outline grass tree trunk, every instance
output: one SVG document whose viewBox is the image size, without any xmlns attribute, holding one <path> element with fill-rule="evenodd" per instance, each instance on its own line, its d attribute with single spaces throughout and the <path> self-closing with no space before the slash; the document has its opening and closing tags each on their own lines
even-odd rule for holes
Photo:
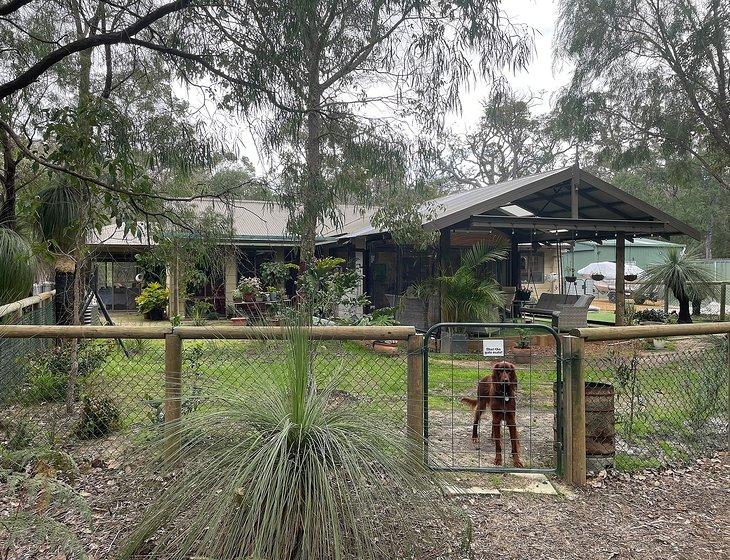
<svg viewBox="0 0 730 560">
<path fill-rule="evenodd" d="M 683 324 L 687 324 L 692 323 L 692 320 L 690 312 L 690 301 L 688 297 L 683 294 L 679 295 L 675 293 L 679 303 L 679 308 L 678 323 Z"/>
</svg>

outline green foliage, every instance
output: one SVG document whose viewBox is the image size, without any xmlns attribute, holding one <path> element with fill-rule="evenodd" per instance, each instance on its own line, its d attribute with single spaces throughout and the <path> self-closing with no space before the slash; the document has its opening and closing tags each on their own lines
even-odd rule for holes
<svg viewBox="0 0 730 560">
<path fill-rule="evenodd" d="M 709 421 L 715 419 L 725 423 L 727 414 L 728 376 L 728 367 L 727 363 L 728 349 L 728 341 L 725 337 L 715 340 L 707 350 L 708 354 L 714 358 L 708 361 L 710 366 L 702 370 L 702 375 L 693 382 L 687 379 L 687 386 L 684 390 L 686 417 L 692 431 L 698 434 L 712 433 L 715 429 Z"/>
<path fill-rule="evenodd" d="M 530 329 L 521 328 L 517 328 L 516 332 L 518 336 L 518 339 L 515 345 L 515 348 L 526 349 L 531 347 L 531 333 Z"/>
<path fill-rule="evenodd" d="M 358 269 L 347 267 L 344 259 L 332 257 L 325 257 L 314 261 L 311 265 L 307 266 L 303 274 L 298 275 L 298 292 L 302 297 L 305 308 L 309 310 L 309 314 L 328 319 L 335 317 L 335 310 L 338 305 L 349 306 L 364 306 L 370 301 L 363 295 L 356 295 L 356 289 L 362 277 L 362 272 Z"/>
<path fill-rule="evenodd" d="M 367 314 L 362 317 L 358 323 L 361 326 L 390 326 L 397 325 L 398 323 L 395 318 L 395 308 L 389 307 L 374 310 L 371 314 Z"/>
<path fill-rule="evenodd" d="M 68 378 L 72 365 L 72 360 L 70 344 L 63 343 L 21 359 L 20 363 L 24 367 L 26 375 L 26 382 L 23 387 L 21 399 L 27 403 L 52 402 L 63 402 L 66 398 L 68 387 Z M 108 352 L 108 345 L 89 342 L 81 342 L 77 350 L 78 377 L 83 378 L 103 364 Z"/>
<path fill-rule="evenodd" d="M 4 420 L 0 421 L 0 430 L 4 433 L 3 442 L 6 449 L 11 451 L 20 450 L 28 447 L 32 444 L 35 437 L 35 432 L 30 422 L 23 419 L 14 421 L 10 420 Z"/>
<path fill-rule="evenodd" d="M 648 266 L 646 272 L 641 278 L 642 284 L 636 294 L 643 296 L 653 291 L 659 291 L 663 293 L 665 287 L 671 291 L 680 303 L 679 322 L 692 323 L 689 313 L 689 302 L 696 299 L 702 300 L 714 296 L 714 289 L 711 284 L 713 278 L 705 263 L 699 259 L 697 251 L 682 251 L 677 248 L 672 247 L 665 254 L 662 261 Z"/>
<path fill-rule="evenodd" d="M 242 296 L 257 296 L 262 292 L 262 288 L 260 279 L 256 277 L 244 277 L 239 280 L 237 288 L 238 292 L 240 292 Z"/>
<path fill-rule="evenodd" d="M 299 267 L 297 264 L 278 261 L 271 261 L 262 263 L 261 268 L 261 279 L 265 285 L 269 286 L 278 287 L 282 286 L 285 280 L 290 277 L 292 271 L 298 271 Z"/>
<path fill-rule="evenodd" d="M 208 302 L 198 300 L 191 306 L 189 314 L 195 326 L 203 326 L 207 324 L 207 321 L 214 307 Z"/>
<path fill-rule="evenodd" d="M 668 315 L 663 310 L 657 309 L 645 309 L 643 310 L 635 311 L 634 315 L 634 319 L 639 322 L 643 321 L 665 323 L 668 321 Z"/>
<path fill-rule="evenodd" d="M 149 313 L 155 311 L 165 310 L 169 301 L 169 290 L 156 282 L 151 282 L 141 291 L 140 295 L 135 298 L 140 313 Z"/>
<path fill-rule="evenodd" d="M 504 304 L 504 297 L 499 285 L 493 278 L 479 279 L 479 273 L 483 265 L 507 258 L 505 249 L 491 247 L 482 242 L 471 247 L 462 254 L 461 263 L 458 269 L 451 275 L 446 275 L 439 277 L 439 281 L 445 289 L 443 304 L 446 316 L 444 320 L 451 322 L 467 322 L 473 320 L 487 320 L 492 316 L 495 310 Z"/>
<path fill-rule="evenodd" d="M 91 394 L 84 394 L 82 397 L 82 403 L 81 414 L 79 422 L 75 429 L 75 434 L 82 439 L 90 439 L 102 437 L 116 431 L 120 426 L 120 412 L 115 402 L 110 398 L 103 396 Z"/>
<path fill-rule="evenodd" d="M 18 472 L 35 471 L 52 469 L 72 482 L 77 479 L 80 473 L 79 468 L 74 459 L 66 452 L 59 449 L 35 446 L 18 449 L 9 448 L 0 451 L 0 468 Z"/>
<path fill-rule="evenodd" d="M 13 302 L 27 297 L 30 293 L 35 276 L 36 266 L 31 247 L 24 238 L 14 231 L 0 225 L 0 305 Z"/>
<path fill-rule="evenodd" d="M 434 489 L 429 476 L 404 438 L 379 425 L 375 430 L 367 414 L 333 400 L 331 387 L 316 387 L 313 344 L 305 329 L 291 329 L 287 345 L 287 374 L 280 384 L 271 384 L 249 398 L 231 394 L 224 411 L 187 415 L 179 425 L 186 461 L 178 476 L 161 492 L 124 548 L 120 558 L 131 558 L 144 544 L 151 554 L 173 560 L 199 556 L 228 559 L 247 557 L 274 558 L 341 558 L 352 555 L 358 558 L 390 557 L 395 539 L 401 542 L 407 526 L 419 517 L 424 498 Z M 397 520 L 401 530 L 397 539 L 384 538 L 383 526 L 389 522 L 383 511 L 397 511 L 408 504 L 409 518 Z M 159 441 L 151 451 L 158 453 Z"/>
</svg>

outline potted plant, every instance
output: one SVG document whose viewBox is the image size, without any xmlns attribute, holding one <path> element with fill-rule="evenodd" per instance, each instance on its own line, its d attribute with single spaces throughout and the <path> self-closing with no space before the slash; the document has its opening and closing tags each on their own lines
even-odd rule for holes
<svg viewBox="0 0 730 560">
<path fill-rule="evenodd" d="M 504 294 L 494 278 L 481 279 L 478 273 L 484 264 L 506 258 L 506 253 L 503 249 L 491 247 L 484 243 L 479 243 L 463 253 L 460 266 L 452 275 L 439 277 L 439 281 L 444 288 L 442 303 L 444 311 L 443 321 L 461 323 L 475 321 L 487 321 L 493 318 L 498 310 L 504 303 Z M 452 329 L 442 329 L 440 349 L 442 353 L 466 353 L 468 349 L 468 338 L 466 332 L 456 332 Z"/>
<path fill-rule="evenodd" d="M 278 288 L 274 286 L 268 286 L 265 291 L 266 300 L 270 302 L 279 302 L 282 298 L 282 291 Z"/>
<path fill-rule="evenodd" d="M 152 282 L 142 290 L 140 294 L 135 300 L 138 306 L 139 311 L 146 319 L 156 321 L 165 319 L 166 310 L 169 300 L 169 290 L 156 282 Z"/>
<path fill-rule="evenodd" d="M 232 299 L 234 303 L 239 303 L 243 301 L 243 295 L 241 291 L 237 288 L 235 288 L 232 292 Z"/>
<path fill-rule="evenodd" d="M 605 276 L 602 273 L 598 272 L 600 273 L 595 273 L 591 274 L 591 279 L 595 281 L 600 281 L 604 280 Z"/>
<path fill-rule="evenodd" d="M 247 301 L 249 302 L 256 301 L 257 297 L 261 295 L 262 288 L 260 280 L 256 277 L 245 277 L 240 280 L 237 288 L 241 293 L 243 301 Z"/>
<path fill-rule="evenodd" d="M 568 273 L 564 278 L 567 283 L 576 283 L 577 279 L 574 268 L 570 268 L 572 269 L 569 269 Z"/>
<path fill-rule="evenodd" d="M 515 363 L 525 364 L 531 362 L 531 340 L 529 336 L 530 332 L 528 329 L 517 329 L 518 340 L 516 342 L 513 351 Z"/>
<path fill-rule="evenodd" d="M 638 275 L 634 274 L 625 274 L 624 277 L 625 280 L 629 282 L 632 282 L 638 279 Z"/>
</svg>

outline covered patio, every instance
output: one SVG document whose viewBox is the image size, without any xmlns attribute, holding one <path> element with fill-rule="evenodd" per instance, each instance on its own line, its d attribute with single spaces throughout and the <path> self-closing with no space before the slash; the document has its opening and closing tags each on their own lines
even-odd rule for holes
<svg viewBox="0 0 730 560">
<path fill-rule="evenodd" d="M 524 284 L 524 261 L 534 255 L 544 255 L 554 251 L 557 256 L 557 267 L 552 272 L 560 281 L 549 292 L 565 293 L 564 277 L 575 272 L 562 270 L 560 252 L 578 241 L 591 241 L 599 244 L 606 240 L 615 240 L 616 270 L 625 270 L 625 242 L 639 236 L 669 239 L 674 236 L 687 236 L 697 240 L 702 238 L 700 232 L 668 214 L 575 165 L 468 191 L 451 194 L 424 204 L 421 210 L 424 216 L 423 229 L 440 232 L 438 250 L 422 253 L 396 246 L 388 233 L 369 226 L 341 237 L 365 253 L 367 290 L 375 303 L 382 299 L 383 288 L 402 294 L 413 278 L 449 269 L 458 264 L 459 254 L 463 248 L 496 236 L 502 237 L 509 248 L 509 256 L 503 269 L 495 270 L 493 276 L 504 286 L 519 288 Z M 616 274 L 616 325 L 623 325 L 626 297 L 624 274 Z M 383 278 L 375 267 L 385 252 L 390 252 L 395 272 L 395 285 L 382 286 Z M 420 256 L 418 271 L 414 269 L 414 256 Z"/>
</svg>

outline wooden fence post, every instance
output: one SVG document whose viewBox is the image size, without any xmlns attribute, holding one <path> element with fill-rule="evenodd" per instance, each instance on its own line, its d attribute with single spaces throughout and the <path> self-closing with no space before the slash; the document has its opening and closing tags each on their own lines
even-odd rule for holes
<svg viewBox="0 0 730 560">
<path fill-rule="evenodd" d="M 562 422 L 563 432 L 562 436 L 563 448 L 562 456 L 563 478 L 569 484 L 573 484 L 573 468 L 572 425 L 572 386 L 573 376 L 571 367 L 573 348 L 572 342 L 575 337 L 565 335 L 561 337 L 563 364 L 563 388 L 561 396 L 561 402 L 557 404 L 562 407 Z"/>
<path fill-rule="evenodd" d="M 424 441 L 424 425 L 423 421 L 424 401 L 423 366 L 423 343 L 424 337 L 420 335 L 412 335 L 408 337 L 407 350 L 407 433 L 417 450 L 422 450 Z M 423 453 L 419 453 L 420 458 Z"/>
<path fill-rule="evenodd" d="M 720 288 L 720 312 L 719 319 L 721 322 L 725 321 L 726 314 L 725 309 L 726 305 L 727 285 L 723 283 Z"/>
<path fill-rule="evenodd" d="M 165 429 L 165 454 L 168 465 L 173 465 L 179 458 L 181 442 L 178 423 L 181 416 L 181 404 L 182 384 L 181 380 L 182 360 L 182 342 L 180 336 L 176 334 L 166 334 L 165 339 L 165 398 L 164 407 Z"/>
<path fill-rule="evenodd" d="M 584 339 L 576 337 L 571 337 L 570 371 L 571 377 L 570 391 L 571 411 L 570 421 L 571 425 L 571 450 L 572 454 L 571 475 L 573 484 L 581 486 L 586 484 L 586 431 L 585 408 L 585 390 Z"/>
</svg>

